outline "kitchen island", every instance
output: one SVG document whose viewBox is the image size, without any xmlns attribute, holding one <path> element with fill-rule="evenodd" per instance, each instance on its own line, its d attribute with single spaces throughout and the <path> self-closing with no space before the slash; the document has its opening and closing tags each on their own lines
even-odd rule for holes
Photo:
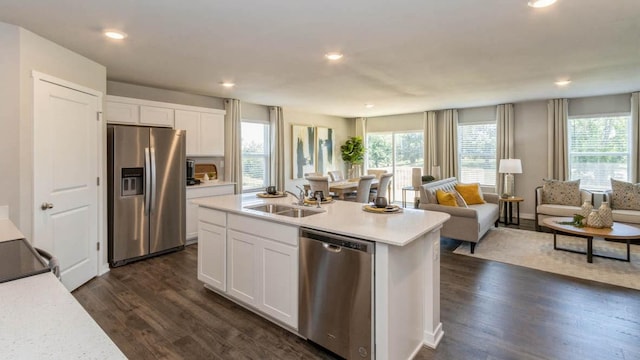
<svg viewBox="0 0 640 360">
<path fill-rule="evenodd" d="M 363 204 L 341 201 L 325 204 L 319 208 L 294 206 L 316 213 L 303 217 L 292 217 L 255 210 L 261 204 L 277 204 L 291 206 L 295 199 L 291 196 L 282 198 L 266 199 L 236 195 L 229 195 L 193 200 L 200 206 L 199 217 L 198 278 L 210 289 L 279 324 L 298 335 L 298 309 L 299 229 L 304 228 L 357 238 L 375 243 L 374 270 L 373 318 L 375 351 L 374 359 L 411 359 L 424 344 L 435 349 L 444 334 L 440 320 L 440 227 L 450 216 L 444 213 L 407 209 L 399 213 L 370 213 L 362 210 Z"/>
</svg>

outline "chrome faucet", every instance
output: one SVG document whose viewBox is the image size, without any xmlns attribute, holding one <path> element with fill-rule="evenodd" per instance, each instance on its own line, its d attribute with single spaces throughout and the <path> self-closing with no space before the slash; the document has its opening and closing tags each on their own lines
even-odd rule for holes
<svg viewBox="0 0 640 360">
<path fill-rule="evenodd" d="M 304 189 L 303 189 L 298 186 L 296 186 L 300 191 L 299 195 L 297 195 L 291 191 L 285 190 L 285 193 L 287 193 L 291 195 L 297 199 L 297 204 L 302 206 L 303 205 L 304 205 L 305 192 Z"/>
<path fill-rule="evenodd" d="M 317 204 L 317 208 L 321 208 L 321 203 L 322 197 L 321 192 L 316 192 L 315 196 Z"/>
</svg>

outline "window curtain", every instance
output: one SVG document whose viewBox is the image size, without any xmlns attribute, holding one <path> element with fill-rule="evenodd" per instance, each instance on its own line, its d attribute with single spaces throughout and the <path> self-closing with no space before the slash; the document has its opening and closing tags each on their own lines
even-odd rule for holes
<svg viewBox="0 0 640 360">
<path fill-rule="evenodd" d="M 426 173 L 431 174 L 432 167 L 438 165 L 437 156 L 437 140 L 436 118 L 437 114 L 436 111 L 428 111 L 424 113 L 424 167 L 423 172 Z"/>
<path fill-rule="evenodd" d="M 355 136 L 359 136 L 362 137 L 365 150 L 367 147 L 367 141 L 366 137 L 367 127 L 367 118 L 355 118 Z M 367 172 L 368 156 L 366 151 L 365 153 L 365 157 L 362 172 L 364 174 L 368 173 Z"/>
<path fill-rule="evenodd" d="M 458 160 L 457 141 L 458 111 L 455 109 L 450 109 L 443 112 L 444 117 L 443 126 L 442 160 L 441 165 L 442 178 L 445 179 L 451 177 L 457 177 L 457 164 Z"/>
<path fill-rule="evenodd" d="M 224 103 L 226 112 L 225 117 L 225 181 L 235 182 L 235 193 L 238 194 L 242 192 L 242 174 L 241 151 L 241 104 L 240 100 L 234 99 L 225 99 Z"/>
<path fill-rule="evenodd" d="M 285 173 L 284 166 L 285 168 L 284 149 L 285 144 L 284 131 L 284 122 L 282 108 L 280 107 L 270 107 L 269 111 L 271 134 L 271 155 L 270 159 L 271 163 L 271 184 L 274 184 L 279 191 L 285 190 Z"/>
<path fill-rule="evenodd" d="M 499 165 L 501 159 L 515 158 L 514 129 L 514 111 L 513 104 L 503 104 L 497 106 L 496 114 L 497 136 L 497 152 L 496 187 L 496 191 L 499 195 L 504 193 L 504 179 L 502 174 L 498 173 Z"/>
<path fill-rule="evenodd" d="M 640 182 L 640 109 L 640 92 L 636 92 L 631 94 L 631 115 L 632 137 L 632 149 L 631 172 L 631 178 L 634 183 Z"/>
<path fill-rule="evenodd" d="M 548 178 L 564 181 L 569 179 L 568 158 L 567 120 L 568 116 L 568 99 L 554 99 L 548 101 L 548 172 L 547 174 Z"/>
</svg>

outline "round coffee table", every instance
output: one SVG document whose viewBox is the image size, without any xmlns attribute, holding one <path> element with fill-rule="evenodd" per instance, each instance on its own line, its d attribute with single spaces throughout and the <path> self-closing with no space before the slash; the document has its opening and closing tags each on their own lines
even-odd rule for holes
<svg viewBox="0 0 640 360">
<path fill-rule="evenodd" d="M 543 225 L 553 230 L 554 240 L 554 249 L 559 250 L 582 254 L 586 254 L 588 263 L 592 263 L 592 257 L 599 257 L 630 262 L 630 240 L 640 239 L 640 229 L 623 223 L 614 222 L 612 228 L 603 228 L 577 227 L 572 225 L 560 224 L 560 222 L 569 222 L 574 219 L 570 217 L 551 217 L 543 219 Z M 593 253 L 593 247 L 592 242 L 594 237 L 598 237 L 607 240 L 619 240 L 626 241 L 627 249 L 627 254 L 626 259 L 607 256 Z M 585 252 L 557 247 L 556 236 L 557 232 L 573 235 L 587 239 L 587 251 Z"/>
</svg>

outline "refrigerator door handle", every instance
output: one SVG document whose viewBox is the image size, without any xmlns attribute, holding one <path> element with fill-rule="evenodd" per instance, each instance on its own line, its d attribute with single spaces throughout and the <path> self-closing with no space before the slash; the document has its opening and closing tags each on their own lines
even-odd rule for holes
<svg viewBox="0 0 640 360">
<path fill-rule="evenodd" d="M 157 179 L 155 149 L 150 147 L 151 170 L 151 190 L 150 211 L 151 213 L 155 212 L 156 204 Z"/>
<path fill-rule="evenodd" d="M 144 151 L 145 155 L 144 162 L 145 162 L 144 167 L 145 172 L 144 175 L 145 180 L 144 195 L 144 213 L 148 216 L 150 212 L 151 194 L 151 163 L 150 148 L 146 147 Z"/>
</svg>

